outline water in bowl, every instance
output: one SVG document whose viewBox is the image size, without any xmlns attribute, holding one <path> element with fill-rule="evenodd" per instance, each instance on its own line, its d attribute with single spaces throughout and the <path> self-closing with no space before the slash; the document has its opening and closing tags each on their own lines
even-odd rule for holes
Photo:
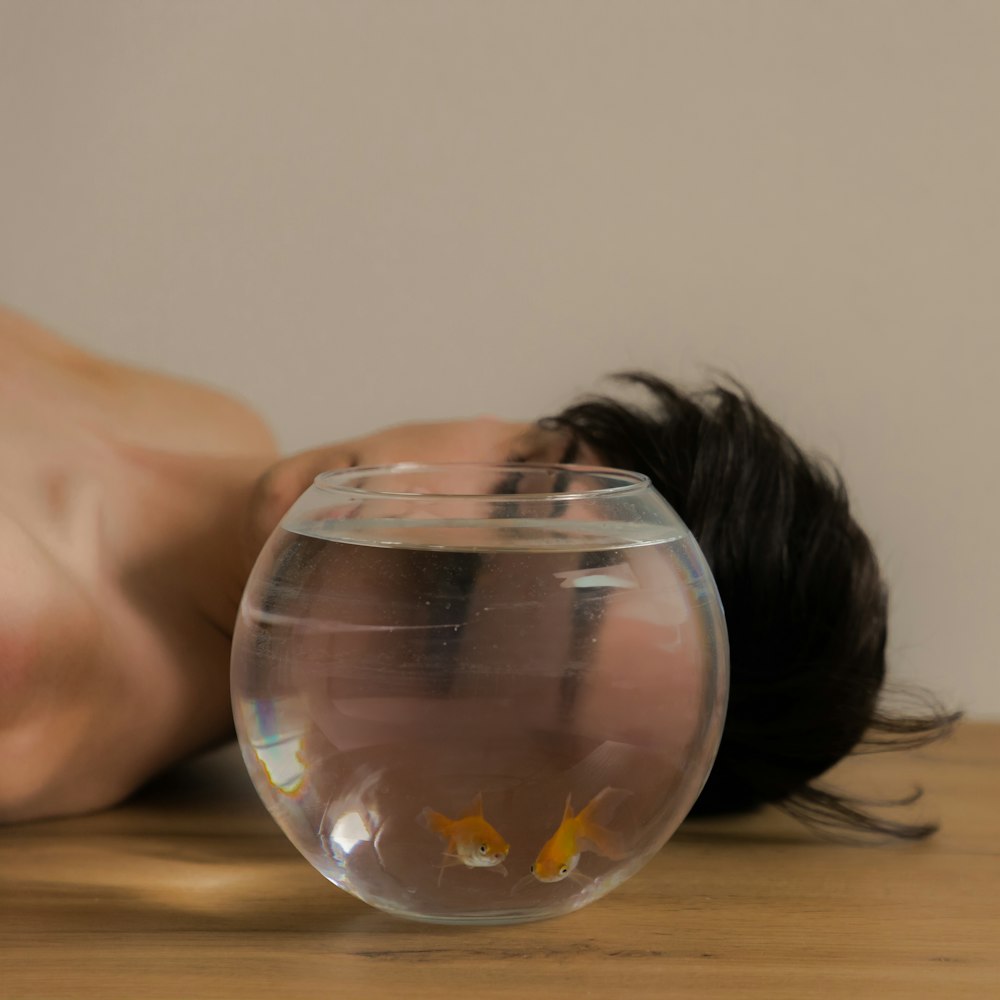
<svg viewBox="0 0 1000 1000">
<path fill-rule="evenodd" d="M 246 765 L 269 811 L 305 857 L 334 884 L 393 914 L 441 922 L 503 923 L 552 916 L 578 908 L 606 893 L 641 868 L 663 845 L 686 814 L 704 781 L 719 739 L 725 692 L 725 635 L 713 582 L 685 529 L 614 522 L 569 523 L 527 518 L 481 521 L 316 520 L 291 518 L 273 535 L 261 560 L 271 568 L 251 581 L 243 600 L 234 643 L 234 710 Z"/>
</svg>

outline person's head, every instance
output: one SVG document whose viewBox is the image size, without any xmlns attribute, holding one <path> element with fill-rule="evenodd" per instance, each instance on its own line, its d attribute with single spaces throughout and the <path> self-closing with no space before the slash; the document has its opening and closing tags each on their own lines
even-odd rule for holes
<svg viewBox="0 0 1000 1000">
<path fill-rule="evenodd" d="M 619 379 L 646 392 L 646 405 L 632 405 L 607 396 L 585 399 L 542 423 L 543 428 L 565 430 L 609 465 L 645 473 L 694 534 L 716 579 L 726 616 L 731 660 L 729 705 L 718 757 L 691 815 L 742 812 L 770 802 L 813 824 L 917 838 L 934 831 L 934 825 L 901 823 L 866 812 L 851 798 L 812 782 L 857 747 L 912 747 L 937 737 L 956 720 L 926 698 L 927 712 L 914 717 L 892 716 L 877 705 L 886 675 L 887 593 L 872 545 L 852 515 L 843 481 L 832 467 L 807 456 L 740 386 L 717 385 L 697 393 L 686 393 L 647 373 L 619 375 Z"/>
<path fill-rule="evenodd" d="M 645 473 L 697 538 L 716 580 L 726 615 L 731 661 L 729 706 L 718 757 L 691 815 L 742 812 L 771 802 L 804 820 L 844 828 L 918 838 L 933 831 L 933 825 L 909 825 L 867 813 L 848 796 L 815 785 L 813 781 L 858 746 L 912 746 L 938 736 L 955 719 L 934 709 L 914 718 L 892 717 L 877 705 L 886 674 L 887 598 L 873 546 L 852 516 L 843 482 L 832 467 L 808 457 L 741 387 L 720 385 L 689 394 L 649 374 L 619 375 L 620 382 L 647 393 L 642 405 L 607 396 L 590 397 L 534 424 L 486 419 L 401 425 L 343 443 L 300 453 L 278 463 L 259 481 L 250 512 L 250 548 L 254 554 L 282 514 L 320 471 L 401 462 L 563 462 L 604 465 Z"/>
</svg>

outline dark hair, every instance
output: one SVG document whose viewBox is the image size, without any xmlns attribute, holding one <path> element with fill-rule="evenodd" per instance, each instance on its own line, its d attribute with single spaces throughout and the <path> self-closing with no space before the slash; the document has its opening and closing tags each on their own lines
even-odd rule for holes
<svg viewBox="0 0 1000 1000">
<path fill-rule="evenodd" d="M 642 372 L 616 375 L 617 380 L 645 389 L 650 397 L 645 408 L 606 396 L 588 397 L 543 424 L 567 429 L 613 466 L 644 472 L 694 534 L 716 578 L 725 611 L 730 644 L 731 669 L 728 713 L 716 762 L 691 815 L 746 812 L 769 802 L 813 826 L 917 839 L 934 832 L 936 824 L 907 824 L 872 812 L 868 806 L 909 804 L 920 792 L 890 803 L 869 803 L 813 782 L 851 751 L 904 748 L 929 742 L 950 728 L 959 715 L 945 713 L 928 695 L 919 714 L 895 716 L 878 705 L 886 674 L 887 594 L 871 543 L 852 516 L 842 478 L 833 467 L 807 456 L 738 383 L 718 384 L 697 393 L 685 393 L 659 378 Z"/>
</svg>

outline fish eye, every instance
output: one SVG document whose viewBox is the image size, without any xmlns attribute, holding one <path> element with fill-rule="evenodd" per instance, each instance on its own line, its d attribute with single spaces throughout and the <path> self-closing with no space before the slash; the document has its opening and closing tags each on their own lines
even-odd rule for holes
<svg viewBox="0 0 1000 1000">
<path fill-rule="evenodd" d="M 485 854 L 488 852 L 488 845 L 484 843 L 479 846 L 480 853 Z"/>
<path fill-rule="evenodd" d="M 531 864 L 529 869 L 530 873 L 534 873 L 535 871 L 535 865 L 533 864 Z"/>
<path fill-rule="evenodd" d="M 568 866 L 564 865 L 559 869 L 559 875 L 566 875 L 570 872 Z"/>
</svg>

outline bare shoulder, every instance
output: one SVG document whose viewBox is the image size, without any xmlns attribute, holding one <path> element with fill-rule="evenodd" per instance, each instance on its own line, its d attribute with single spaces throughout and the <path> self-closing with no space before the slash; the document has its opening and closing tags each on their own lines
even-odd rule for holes
<svg viewBox="0 0 1000 1000">
<path fill-rule="evenodd" d="M 81 348 L 26 317 L 0 306 L 0 370 L 30 370 L 30 378 L 37 383 L 43 382 L 89 408 L 92 417 L 105 425 L 117 436 L 143 446 L 196 454 L 271 454 L 277 447 L 265 421 L 249 404 L 220 389 L 194 379 L 181 378 L 114 361 Z"/>
<path fill-rule="evenodd" d="M 93 384 L 100 388 L 119 416 L 131 426 L 143 445 L 194 454 L 258 455 L 277 452 L 275 441 L 264 419 L 244 401 L 210 385 L 110 362 L 102 362 L 92 367 L 89 374 Z"/>
<path fill-rule="evenodd" d="M 0 767 L 0 822 L 81 812 L 114 804 L 164 767 L 225 737 L 229 730 L 228 636 L 218 622 L 231 620 L 221 581 L 231 589 L 225 541 L 218 542 L 218 566 L 204 556 L 200 539 L 242 506 L 243 478 L 270 460 L 271 436 L 251 410 L 208 388 L 99 359 L 75 348 L 11 312 L 0 310 L 0 617 L 0 753 L 9 766 Z"/>
</svg>

